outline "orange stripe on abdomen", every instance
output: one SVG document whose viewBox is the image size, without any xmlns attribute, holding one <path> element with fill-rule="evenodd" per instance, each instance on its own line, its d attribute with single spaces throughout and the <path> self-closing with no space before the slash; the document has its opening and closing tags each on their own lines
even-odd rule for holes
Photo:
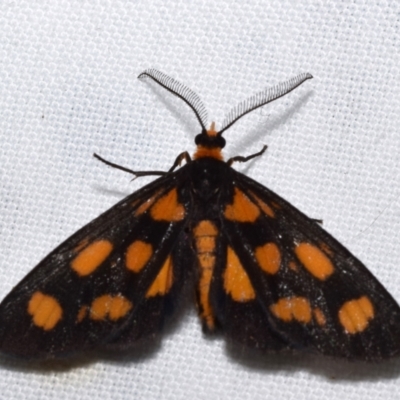
<svg viewBox="0 0 400 400">
<path fill-rule="evenodd" d="M 210 285 L 215 265 L 216 255 L 216 238 L 218 234 L 218 230 L 212 222 L 208 220 L 203 220 L 197 224 L 193 231 L 198 262 L 200 269 L 200 278 L 198 284 L 198 300 L 200 311 L 200 316 L 206 325 L 208 329 L 213 330 L 215 327 L 215 320 L 213 311 L 209 299 Z"/>
</svg>

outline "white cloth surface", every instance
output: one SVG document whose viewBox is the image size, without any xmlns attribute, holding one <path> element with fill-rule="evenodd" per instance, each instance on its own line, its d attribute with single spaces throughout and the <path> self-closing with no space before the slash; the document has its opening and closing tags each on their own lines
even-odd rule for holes
<svg viewBox="0 0 400 400">
<path fill-rule="evenodd" d="M 180 151 L 194 152 L 194 136 L 200 131 L 195 119 L 182 102 L 135 79 L 146 68 L 155 67 L 188 85 L 201 96 L 217 126 L 231 107 L 253 93 L 306 71 L 315 77 L 287 96 L 248 116 L 226 133 L 226 156 L 254 154 L 264 143 L 269 145 L 267 153 L 255 161 L 235 167 L 277 192 L 311 217 L 323 219 L 324 227 L 361 259 L 400 302 L 400 205 L 399 201 L 400 143 L 400 4 L 396 1 L 297 1 L 279 0 L 257 1 L 161 1 L 35 2 L 22 0 L 18 2 L 5 1 L 0 4 L 0 246 L 0 297 L 4 297 L 49 251 L 84 224 L 151 179 L 143 178 L 130 183 L 130 176 L 92 159 L 93 151 L 121 165 L 137 170 L 168 169 Z M 400 359 L 375 365 L 353 364 L 324 357 L 296 356 L 250 356 L 227 351 L 223 338 L 205 339 L 192 305 L 155 350 L 135 358 L 113 357 L 39 365 L 26 364 L 0 358 L 0 398 L 9 399 L 275 399 L 395 399 L 399 398 Z"/>
</svg>

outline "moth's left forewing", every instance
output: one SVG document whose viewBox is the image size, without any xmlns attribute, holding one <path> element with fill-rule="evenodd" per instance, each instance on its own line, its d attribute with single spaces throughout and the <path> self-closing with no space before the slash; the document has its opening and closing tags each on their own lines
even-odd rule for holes
<svg viewBox="0 0 400 400">
<path fill-rule="evenodd" d="M 229 295 L 219 313 L 228 326 L 230 322 L 221 315 L 228 309 L 233 310 L 231 318 L 241 319 L 240 313 L 247 312 L 242 318 L 261 326 L 254 331 L 266 331 L 276 339 L 277 344 L 268 339 L 268 335 L 260 335 L 253 342 L 253 346 L 276 350 L 283 348 L 303 349 L 351 359 L 378 360 L 395 355 L 400 351 L 400 308 L 392 297 L 360 261 L 317 224 L 271 191 L 238 172 L 234 180 L 231 203 L 221 205 L 221 218 L 223 222 L 223 233 L 227 239 L 227 259 L 222 274 L 222 291 Z M 249 342 L 244 327 L 235 332 L 231 328 L 227 334 L 244 343 Z M 242 297 L 233 295 L 237 287 L 242 287 Z M 249 283 L 244 290 L 242 281 L 247 279 Z M 227 274 L 235 266 L 235 274 Z"/>
<path fill-rule="evenodd" d="M 51 253 L 10 292 L 0 305 L 0 348 L 4 353 L 31 358 L 49 358 L 68 355 L 80 351 L 113 345 L 124 347 L 135 341 L 155 334 L 160 330 L 168 310 L 172 309 L 185 279 L 187 269 L 181 269 L 178 261 L 183 252 L 182 241 L 190 205 L 182 202 L 180 195 L 181 187 L 185 185 L 185 170 L 181 169 L 176 173 L 160 178 L 123 200 L 73 235 Z"/>
</svg>

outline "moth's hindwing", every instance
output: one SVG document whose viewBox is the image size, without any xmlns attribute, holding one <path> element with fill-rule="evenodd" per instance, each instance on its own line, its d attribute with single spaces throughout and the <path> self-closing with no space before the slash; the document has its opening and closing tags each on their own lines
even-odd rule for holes
<svg viewBox="0 0 400 400">
<path fill-rule="evenodd" d="M 182 232 L 188 216 L 188 205 L 181 202 L 178 195 L 179 187 L 185 183 L 182 179 L 184 172 L 183 168 L 176 173 L 162 177 L 128 197 L 80 230 L 52 252 L 4 299 L 0 309 L 0 343 L 3 352 L 31 358 L 51 358 L 97 347 L 115 346 L 124 347 L 135 341 L 159 332 L 165 317 L 172 308 L 184 282 L 187 269 L 180 267 L 182 255 L 187 255 L 185 238 Z"/>
</svg>

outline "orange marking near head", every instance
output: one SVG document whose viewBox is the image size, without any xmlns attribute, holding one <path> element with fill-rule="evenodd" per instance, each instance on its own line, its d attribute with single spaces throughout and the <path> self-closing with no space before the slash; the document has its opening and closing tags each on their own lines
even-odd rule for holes
<svg viewBox="0 0 400 400">
<path fill-rule="evenodd" d="M 340 323 L 343 327 L 347 333 L 353 334 L 364 331 L 367 327 L 370 320 L 374 318 L 374 308 L 371 302 L 367 296 L 363 296 L 358 299 L 351 300 L 344 303 L 340 309 L 338 314 Z"/>
<path fill-rule="evenodd" d="M 313 311 L 313 315 L 315 319 L 318 324 L 318 325 L 323 326 L 326 324 L 326 318 L 324 314 L 320 308 L 314 308 Z"/>
<path fill-rule="evenodd" d="M 193 156 L 193 159 L 206 158 L 212 158 L 223 161 L 223 157 L 221 152 L 221 148 L 210 148 L 199 145 L 198 144 L 196 151 Z"/>
<path fill-rule="evenodd" d="M 159 221 L 163 221 L 174 222 L 179 221 L 183 219 L 185 215 L 185 210 L 183 205 L 178 202 L 178 191 L 174 188 L 157 200 L 150 210 L 150 214 L 153 219 Z"/>
<path fill-rule="evenodd" d="M 198 261 L 200 269 L 200 278 L 198 284 L 198 299 L 199 307 L 201 311 L 200 316 L 210 331 L 215 328 L 215 319 L 213 310 L 209 300 L 209 293 L 216 259 L 215 255 L 216 237 L 218 234 L 218 230 L 214 224 L 208 220 L 201 220 L 193 230 Z"/>
<path fill-rule="evenodd" d="M 268 205 L 252 192 L 250 192 L 252 196 L 256 200 L 257 204 L 266 215 L 272 218 L 276 217 L 275 216 L 275 213 L 273 209 Z"/>
<path fill-rule="evenodd" d="M 215 122 L 212 122 L 210 127 L 207 131 L 207 136 L 212 137 L 216 136 L 218 132 L 216 131 L 215 126 Z"/>
<path fill-rule="evenodd" d="M 157 276 L 148 290 L 145 297 L 153 297 L 157 295 L 165 295 L 170 289 L 172 285 L 173 281 L 173 265 L 171 256 L 168 256 Z"/>
<path fill-rule="evenodd" d="M 125 256 L 126 260 L 126 267 L 131 271 L 136 273 L 140 272 L 150 259 L 153 253 L 152 245 L 143 241 L 138 240 L 131 244 L 128 248 Z"/>
<path fill-rule="evenodd" d="M 224 280 L 224 288 L 226 293 L 230 294 L 232 298 L 236 301 L 240 302 L 244 302 L 249 301 L 254 299 L 256 295 L 253 287 L 248 276 L 241 263 L 238 257 L 232 248 L 228 246 L 227 253 L 227 263 L 225 271 L 223 276 Z"/>
<path fill-rule="evenodd" d="M 92 273 L 102 264 L 112 251 L 113 247 L 112 243 L 110 241 L 102 239 L 94 242 L 89 245 L 85 248 L 72 260 L 71 264 L 71 268 L 81 276 L 86 276 Z"/>
<path fill-rule="evenodd" d="M 78 323 L 82 322 L 84 318 L 88 315 L 88 310 L 89 312 L 88 306 L 84 305 L 79 310 L 77 316 L 76 323 Z"/>
<path fill-rule="evenodd" d="M 133 306 L 131 302 L 122 295 L 104 295 L 96 298 L 92 303 L 90 309 L 90 318 L 97 321 L 104 320 L 107 318 L 112 321 L 116 321 L 121 318 L 125 316 L 130 311 Z"/>
<path fill-rule="evenodd" d="M 328 278 L 334 271 L 334 267 L 332 263 L 326 255 L 317 247 L 309 243 L 303 242 L 298 245 L 295 249 L 295 253 L 304 267 L 315 277 L 320 280 L 324 280 Z"/>
<path fill-rule="evenodd" d="M 258 263 L 264 272 L 271 274 L 276 274 L 280 268 L 281 260 L 281 255 L 278 246 L 274 243 L 270 242 L 262 246 L 257 247 L 255 250 L 255 256 Z"/>
<path fill-rule="evenodd" d="M 276 303 L 270 306 L 271 312 L 278 318 L 285 322 L 289 322 L 293 320 L 303 323 L 309 323 L 312 317 L 311 308 L 309 301 L 305 298 L 301 297 L 289 297 L 285 298 L 282 298 Z"/>
<path fill-rule="evenodd" d="M 56 325 L 61 319 L 63 314 L 63 311 L 58 301 L 52 296 L 46 295 L 39 291 L 36 291 L 32 296 L 29 302 L 27 311 L 32 317 L 33 324 L 41 328 L 46 331 L 53 329 Z"/>
<path fill-rule="evenodd" d="M 253 222 L 257 219 L 260 214 L 260 210 L 242 191 L 235 187 L 234 189 L 235 191 L 232 204 L 226 206 L 224 214 L 226 218 L 233 221 L 242 222 Z"/>
</svg>

